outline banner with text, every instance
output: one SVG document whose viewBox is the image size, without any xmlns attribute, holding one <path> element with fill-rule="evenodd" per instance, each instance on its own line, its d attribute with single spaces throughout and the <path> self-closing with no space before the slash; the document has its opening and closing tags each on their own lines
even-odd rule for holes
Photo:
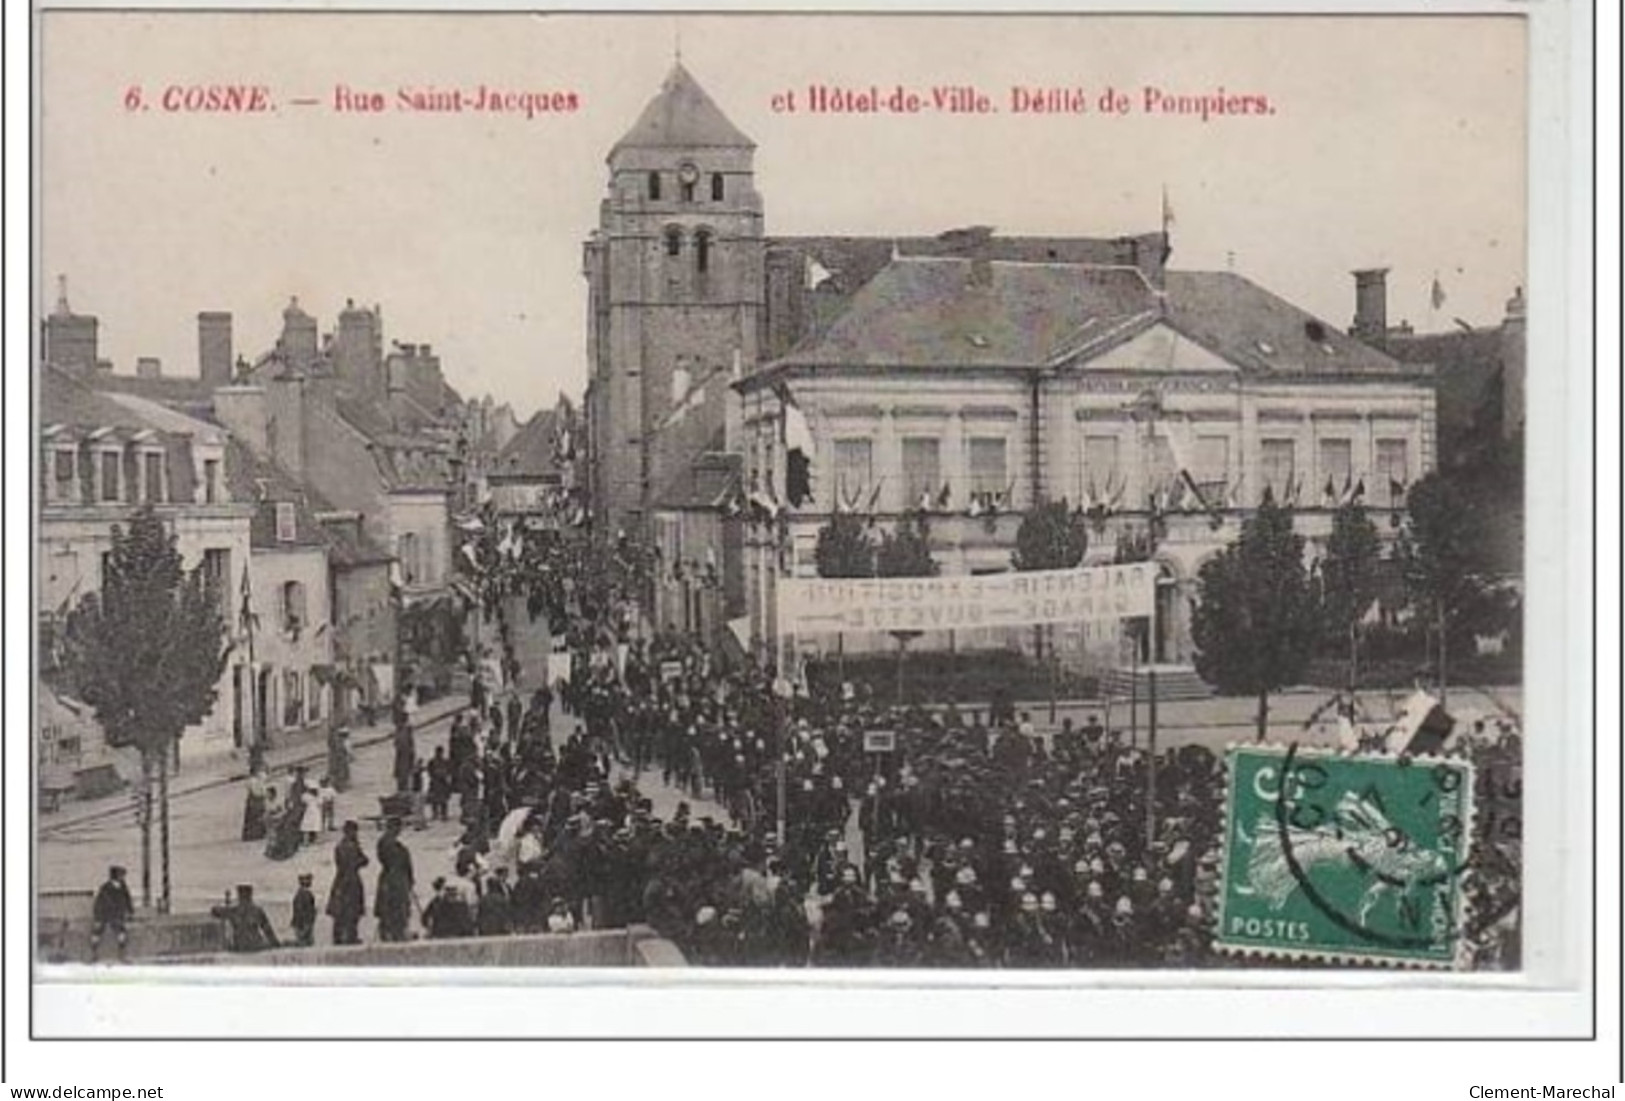
<svg viewBox="0 0 1625 1101">
<path fill-rule="evenodd" d="M 952 577 L 863 579 L 779 578 L 777 603 L 779 631 L 799 636 L 848 631 L 884 631 L 1013 627 L 1150 617 L 1153 611 L 1157 567 L 1149 562 L 1124 565 Z"/>
</svg>

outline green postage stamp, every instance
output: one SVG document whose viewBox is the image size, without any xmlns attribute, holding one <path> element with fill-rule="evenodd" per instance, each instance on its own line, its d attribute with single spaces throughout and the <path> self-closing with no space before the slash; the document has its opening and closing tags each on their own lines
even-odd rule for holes
<svg viewBox="0 0 1625 1101">
<path fill-rule="evenodd" d="M 1473 776 L 1466 760 L 1335 755 L 1287 746 L 1234 747 L 1228 752 L 1225 861 L 1216 943 L 1220 949 L 1234 953 L 1446 968 L 1457 963 L 1466 914 L 1465 878 L 1470 854 Z"/>
</svg>

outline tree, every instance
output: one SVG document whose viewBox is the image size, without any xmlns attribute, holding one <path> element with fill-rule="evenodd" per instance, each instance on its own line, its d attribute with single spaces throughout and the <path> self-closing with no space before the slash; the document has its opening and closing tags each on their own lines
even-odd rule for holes
<svg viewBox="0 0 1625 1101">
<path fill-rule="evenodd" d="M 1088 533 L 1084 515 L 1070 509 L 1064 500 L 1038 503 L 1024 515 L 1017 532 L 1016 547 L 1012 554 L 1012 567 L 1023 572 L 1073 568 L 1081 564 L 1088 549 Z M 1046 632 L 1043 625 L 1034 625 L 1035 650 L 1041 659 L 1045 648 L 1044 641 L 1049 636 L 1052 663 L 1050 673 L 1052 712 L 1054 707 L 1053 635 Z"/>
<path fill-rule="evenodd" d="M 901 519 L 894 532 L 883 533 L 875 555 L 876 575 L 880 577 L 929 577 L 938 575 L 939 567 L 930 552 L 928 526 L 923 514 L 913 513 Z M 899 643 L 897 674 L 897 703 L 903 703 L 903 668 L 907 642 L 922 632 L 909 630 L 891 631 Z"/>
<path fill-rule="evenodd" d="M 1024 515 L 1017 532 L 1015 549 L 1012 555 L 1012 564 L 1017 571 L 1030 571 L 1074 568 L 1082 562 L 1088 548 L 1087 526 L 1083 514 L 1070 509 L 1065 501 L 1050 501 L 1035 506 Z"/>
<path fill-rule="evenodd" d="M 201 566 L 185 572 L 174 539 L 149 505 L 134 513 L 127 530 L 114 525 L 101 592 L 87 594 L 66 619 L 61 674 L 64 689 L 91 706 L 110 746 L 135 748 L 141 756 L 144 812 L 141 817 L 143 860 L 143 905 L 150 905 L 151 779 L 156 767 L 159 787 L 161 874 L 160 910 L 169 911 L 170 871 L 168 795 L 169 754 L 187 727 L 200 721 L 212 710 L 226 658 L 225 625 L 221 610 L 224 594 L 210 584 Z"/>
<path fill-rule="evenodd" d="M 1277 505 L 1268 491 L 1256 512 L 1244 523 L 1238 538 L 1203 566 L 1199 574 L 1199 601 L 1194 612 L 1192 626 L 1197 673 L 1225 693 L 1257 697 L 1257 738 L 1262 741 L 1267 730 L 1269 694 L 1298 680 L 1307 666 L 1316 632 L 1313 598 L 1303 560 L 1304 538 L 1294 532 L 1292 510 Z"/>
<path fill-rule="evenodd" d="M 865 521 L 853 513 L 835 513 L 827 524 L 819 529 L 815 549 L 815 559 L 818 576 L 826 578 L 861 578 L 876 576 L 876 549 L 869 536 Z"/>
<path fill-rule="evenodd" d="M 1332 637 L 1347 640 L 1349 659 L 1349 687 L 1355 687 L 1358 669 L 1358 629 L 1360 620 L 1377 596 L 1381 545 L 1376 527 L 1359 501 L 1350 501 L 1335 511 L 1324 557 L 1319 562 L 1322 624 Z"/>
<path fill-rule="evenodd" d="M 937 576 L 939 568 L 930 551 L 928 525 L 923 516 L 916 513 L 903 517 L 894 532 L 883 533 L 875 555 L 875 574 L 880 577 L 922 577 Z"/>
<path fill-rule="evenodd" d="M 876 549 L 868 533 L 868 524 L 854 513 L 833 513 L 828 524 L 819 529 L 815 549 L 815 562 L 819 576 L 827 578 L 862 578 L 876 576 Z M 837 632 L 837 651 L 842 680 L 845 674 L 844 657 L 844 633 Z"/>
<path fill-rule="evenodd" d="M 1485 534 L 1481 523 L 1482 514 L 1465 491 L 1453 481 L 1432 472 L 1411 486 L 1406 494 L 1407 516 L 1396 550 L 1403 571 L 1408 597 L 1422 613 L 1437 641 L 1437 681 L 1442 701 L 1446 684 L 1447 639 L 1454 629 L 1472 624 L 1489 602 L 1484 569 Z"/>
</svg>

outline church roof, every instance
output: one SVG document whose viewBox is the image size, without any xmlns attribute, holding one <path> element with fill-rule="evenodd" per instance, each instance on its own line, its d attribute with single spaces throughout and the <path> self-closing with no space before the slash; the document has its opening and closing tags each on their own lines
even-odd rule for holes
<svg viewBox="0 0 1625 1101">
<path fill-rule="evenodd" d="M 682 64 L 678 61 L 665 79 L 660 90 L 644 109 L 632 127 L 616 144 L 612 153 L 623 148 L 689 148 L 714 147 L 755 148 L 754 143 L 731 122 Z"/>
</svg>

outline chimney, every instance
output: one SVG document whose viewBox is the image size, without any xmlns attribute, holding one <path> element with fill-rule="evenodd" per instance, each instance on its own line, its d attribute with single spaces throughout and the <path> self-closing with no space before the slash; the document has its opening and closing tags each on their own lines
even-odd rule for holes
<svg viewBox="0 0 1625 1101">
<path fill-rule="evenodd" d="M 1522 433 L 1525 425 L 1526 393 L 1526 304 L 1524 290 L 1520 285 L 1506 304 L 1506 311 L 1499 334 L 1502 369 L 1502 438 L 1511 439 Z"/>
<path fill-rule="evenodd" d="M 285 364 L 302 369 L 307 369 L 317 357 L 318 342 L 316 320 L 302 309 L 297 297 L 293 297 L 283 312 L 283 329 L 277 343 L 277 349 Z"/>
<path fill-rule="evenodd" d="M 1381 342 L 1387 335 L 1387 319 L 1386 278 L 1389 268 L 1359 269 L 1352 272 L 1355 282 L 1356 308 L 1349 334 L 1368 342 Z"/>
<path fill-rule="evenodd" d="M 266 389 L 266 433 L 268 449 L 272 458 L 296 479 L 304 477 L 307 423 L 306 418 L 306 378 L 297 372 L 285 372 L 271 379 Z"/>
<path fill-rule="evenodd" d="M 138 358 L 136 362 L 136 374 L 138 378 L 149 379 L 157 379 L 162 377 L 161 361 L 158 357 L 144 356 Z"/>
<path fill-rule="evenodd" d="M 98 356 L 98 322 L 95 316 L 74 314 L 68 302 L 66 276 L 60 276 L 58 283 L 58 299 L 51 314 L 47 316 L 44 327 L 43 350 L 45 362 L 80 374 L 89 374 L 100 368 Z"/>
<path fill-rule="evenodd" d="M 379 316 L 375 311 L 357 306 L 351 298 L 339 314 L 337 335 L 332 350 L 334 369 L 342 389 L 352 393 L 376 395 L 385 388 L 379 376 L 382 371 Z"/>
<path fill-rule="evenodd" d="M 198 334 L 198 355 L 199 375 L 209 390 L 231 385 L 233 377 L 233 350 L 232 313 L 219 311 L 204 311 L 197 314 Z"/>
<path fill-rule="evenodd" d="M 266 458 L 269 451 L 267 427 L 266 393 L 263 387 L 247 385 L 231 385 L 216 388 L 213 393 L 213 407 L 215 416 L 223 426 L 258 458 Z"/>
</svg>

